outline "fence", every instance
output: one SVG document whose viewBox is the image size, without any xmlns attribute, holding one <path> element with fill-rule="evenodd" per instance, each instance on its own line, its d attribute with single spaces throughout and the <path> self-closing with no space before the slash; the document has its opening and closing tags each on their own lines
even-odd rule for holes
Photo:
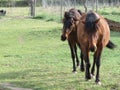
<svg viewBox="0 0 120 90">
<path fill-rule="evenodd" d="M 33 0 L 37 2 L 35 3 L 36 5 L 36 15 L 38 15 L 40 13 L 41 9 L 41 8 L 47 10 L 52 13 L 53 13 L 54 10 L 55 13 L 59 12 L 58 15 L 59 13 L 61 17 L 62 16 L 64 11 L 65 11 L 71 8 L 75 8 L 79 9 L 83 11 L 85 11 L 84 5 L 86 5 L 87 9 L 98 10 L 102 8 L 109 7 L 120 7 L 120 0 Z M 12 16 L 17 15 L 19 14 L 20 16 L 24 15 L 22 16 L 30 16 L 31 12 L 30 3 L 31 0 L 0 0 L 0 4 L 1 8 L 0 6 L 1 9 L 5 9 L 7 10 L 7 14 Z M 18 13 L 14 12 L 17 8 Z M 19 7 L 22 7 L 20 10 Z M 24 10 L 23 8 L 24 6 Z"/>
</svg>

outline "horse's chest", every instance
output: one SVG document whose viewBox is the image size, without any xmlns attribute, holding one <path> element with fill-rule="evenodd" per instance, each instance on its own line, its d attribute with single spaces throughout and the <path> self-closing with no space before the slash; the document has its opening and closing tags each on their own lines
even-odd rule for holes
<svg viewBox="0 0 120 90">
<path fill-rule="evenodd" d="M 89 36 L 85 34 L 82 34 L 80 38 L 81 39 L 80 42 L 84 44 L 86 44 L 88 41 Z"/>
</svg>

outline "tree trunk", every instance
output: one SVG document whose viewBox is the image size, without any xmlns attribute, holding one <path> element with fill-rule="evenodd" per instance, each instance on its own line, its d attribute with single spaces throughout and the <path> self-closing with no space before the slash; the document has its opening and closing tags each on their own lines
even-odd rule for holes
<svg viewBox="0 0 120 90">
<path fill-rule="evenodd" d="M 34 17 L 35 15 L 35 10 L 36 4 L 36 0 L 31 0 L 30 3 L 31 12 L 31 16 Z"/>
<path fill-rule="evenodd" d="M 92 10 L 94 10 L 94 6 L 95 2 L 94 1 L 96 0 L 92 0 Z"/>
<path fill-rule="evenodd" d="M 87 12 L 86 0 L 83 0 L 83 4 L 85 9 L 85 12 Z"/>
<path fill-rule="evenodd" d="M 74 9 L 76 6 L 76 0 L 74 0 Z"/>
<path fill-rule="evenodd" d="M 47 8 L 48 4 L 47 6 L 47 1 L 46 0 L 42 0 L 42 7 Z"/>
<path fill-rule="evenodd" d="M 96 0 L 96 13 L 98 10 L 98 0 Z"/>
<path fill-rule="evenodd" d="M 62 21 L 62 17 L 63 5 L 63 0 L 61 0 L 61 19 Z"/>
<path fill-rule="evenodd" d="M 111 5 L 111 0 L 108 1 L 109 5 L 110 7 Z"/>
</svg>

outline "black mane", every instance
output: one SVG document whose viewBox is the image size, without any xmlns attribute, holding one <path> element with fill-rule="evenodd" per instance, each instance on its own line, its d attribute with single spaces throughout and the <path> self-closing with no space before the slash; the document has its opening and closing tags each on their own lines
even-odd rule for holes
<svg viewBox="0 0 120 90">
<path fill-rule="evenodd" d="M 63 20 L 64 26 L 64 28 L 70 28 L 70 27 L 72 24 L 72 17 L 75 15 L 71 12 L 66 12 L 64 16 L 64 22 Z"/>
<path fill-rule="evenodd" d="M 72 24 L 72 22 L 70 18 L 69 19 L 65 19 L 64 22 L 64 28 L 70 28 L 70 27 Z"/>
<path fill-rule="evenodd" d="M 89 33 L 93 33 L 97 31 L 97 26 L 96 21 L 98 18 L 94 12 L 90 11 L 91 12 L 88 12 L 86 17 L 85 24 L 85 31 Z"/>
</svg>

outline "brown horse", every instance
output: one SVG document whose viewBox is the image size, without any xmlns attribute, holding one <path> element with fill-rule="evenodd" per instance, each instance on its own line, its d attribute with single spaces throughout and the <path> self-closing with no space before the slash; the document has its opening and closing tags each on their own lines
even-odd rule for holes
<svg viewBox="0 0 120 90">
<path fill-rule="evenodd" d="M 72 9 L 68 10 L 70 11 L 64 13 L 63 26 L 62 35 L 61 36 L 61 40 L 64 41 L 67 39 L 70 47 L 72 60 L 73 62 L 73 72 L 76 72 L 75 58 L 76 58 L 77 66 L 79 66 L 79 61 L 77 53 L 77 46 L 80 46 L 77 39 L 77 24 L 78 24 L 81 17 L 81 13 L 82 14 L 80 10 Z M 84 71 L 84 66 L 82 54 L 81 52 L 81 63 L 80 70 L 83 71 Z"/>
<path fill-rule="evenodd" d="M 85 76 L 86 80 L 91 79 L 90 70 L 90 64 L 89 55 L 90 51 L 93 52 L 94 52 L 94 58 L 93 65 L 91 70 L 91 74 L 94 75 L 95 65 L 96 64 L 97 69 L 96 74 L 96 78 L 95 82 L 98 84 L 100 84 L 99 75 L 100 61 L 101 55 L 103 48 L 107 46 L 108 48 L 112 49 L 116 46 L 110 41 L 110 30 L 108 24 L 104 18 L 96 13 L 92 11 L 89 11 L 89 12 L 81 17 L 81 20 L 80 20 L 77 28 L 77 32 L 78 40 L 80 44 L 81 50 L 83 54 L 83 58 L 85 61 L 86 67 Z"/>
</svg>

